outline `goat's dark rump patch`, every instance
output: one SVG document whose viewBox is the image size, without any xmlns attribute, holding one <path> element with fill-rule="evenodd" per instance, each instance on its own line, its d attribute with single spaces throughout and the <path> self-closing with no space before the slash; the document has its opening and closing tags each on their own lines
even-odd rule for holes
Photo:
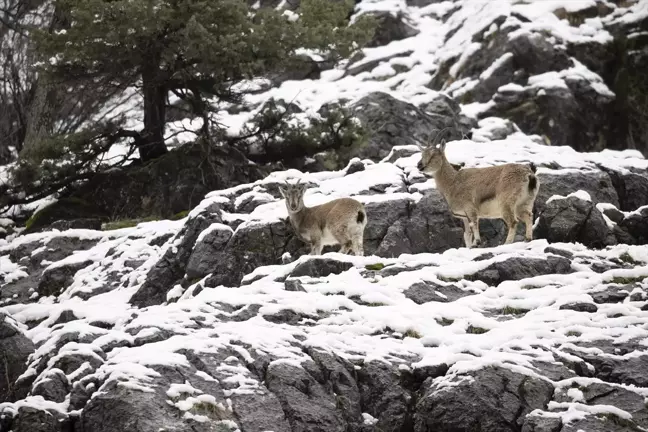
<svg viewBox="0 0 648 432">
<path fill-rule="evenodd" d="M 363 211 L 359 211 L 357 217 L 357 223 L 363 223 L 363 222 L 365 219 L 365 215 Z"/>
<path fill-rule="evenodd" d="M 495 194 L 494 192 L 493 192 L 486 195 L 480 197 L 479 203 L 480 205 L 485 203 L 494 199 L 496 195 Z"/>
<path fill-rule="evenodd" d="M 528 187 L 529 191 L 533 191 L 537 186 L 537 180 L 536 176 L 532 175 L 530 176 L 529 177 L 529 183 Z"/>
</svg>

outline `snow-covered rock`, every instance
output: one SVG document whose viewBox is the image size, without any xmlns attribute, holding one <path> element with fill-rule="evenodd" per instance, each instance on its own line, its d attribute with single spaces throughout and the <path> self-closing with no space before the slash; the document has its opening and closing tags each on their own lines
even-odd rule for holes
<svg viewBox="0 0 648 432">
<path fill-rule="evenodd" d="M 328 172 L 277 171 L 251 184 L 237 174 L 248 162 L 230 167 L 227 158 L 216 162 L 226 175 L 228 189 L 214 190 L 182 220 L 149 222 L 110 232 L 61 228 L 0 240 L 0 310 L 11 327 L 0 327 L 1 355 L 13 354 L 8 384 L 17 390 L 10 395 L 3 387 L 6 369 L 0 361 L 0 431 L 31 432 L 94 431 L 375 431 L 485 430 L 518 432 L 627 431 L 647 427 L 648 307 L 648 162 L 635 150 L 580 153 L 575 148 L 624 147 L 613 141 L 610 107 L 620 98 L 609 77 L 620 71 L 608 61 L 615 38 L 645 24 L 646 2 L 555 1 L 365 0 L 357 3 L 358 12 L 391 13 L 389 22 L 402 31 L 366 50 L 363 58 L 317 74 L 319 79 L 283 80 L 279 86 L 246 98 L 252 108 L 273 97 L 291 101 L 310 114 L 344 97 L 366 124 L 378 123 L 368 147 L 344 169 Z M 457 166 L 476 167 L 512 162 L 536 164 L 540 181 L 534 242 L 501 245 L 505 232 L 500 221 L 479 222 L 487 248 L 463 249 L 461 227 L 433 183 L 415 168 L 421 154 L 414 144 L 445 125 L 458 127 L 447 147 L 448 159 Z M 292 233 L 277 185 L 295 177 L 309 184 L 307 206 L 345 195 L 364 201 L 368 216 L 364 258 L 329 253 L 319 257 L 305 256 L 306 248 Z M 224 110 L 219 119 L 233 136 L 255 111 Z M 623 68 L 643 65 L 640 34 Z M 170 202 L 163 186 L 153 194 L 155 208 L 186 205 Z M 177 195 L 187 197 L 194 184 L 187 180 Z M 186 125 L 180 121 L 169 123 L 169 134 Z"/>
<path fill-rule="evenodd" d="M 495 247 L 468 249 L 462 247 L 461 227 L 433 183 L 415 169 L 421 152 L 394 150 L 382 163 L 356 159 L 339 172 L 304 173 L 294 170 L 276 172 L 261 181 L 212 192 L 183 220 L 142 223 L 135 227 L 105 232 L 75 229 L 26 234 L 0 245 L 1 311 L 19 323 L 21 333 L 35 345 L 21 377 L 14 378 L 20 398 L 0 404 L 7 430 L 27 430 L 38 421 L 54 432 L 73 423 L 94 431 L 139 430 L 228 428 L 242 430 L 364 430 L 375 427 L 394 432 L 408 427 L 420 432 L 450 426 L 466 431 L 483 420 L 498 430 L 568 430 L 593 424 L 616 432 L 616 415 L 629 425 L 641 425 L 648 413 L 638 402 L 648 394 L 648 383 L 639 371 L 648 359 L 648 256 L 640 228 L 648 219 L 644 206 L 628 213 L 618 209 L 619 195 L 608 174 L 644 173 L 648 162 L 632 152 L 578 153 L 569 148 L 544 146 L 517 132 L 501 141 L 454 140 L 447 144 L 449 160 L 467 166 L 534 161 L 547 193 L 539 197 L 536 234 L 548 230 L 547 239 L 501 245 L 504 228 L 493 221 L 482 221 L 483 234 Z M 364 258 L 330 252 L 320 257 L 305 256 L 306 248 L 292 233 L 277 185 L 295 177 L 310 185 L 305 198 L 307 206 L 350 195 L 366 203 L 368 217 Z M 577 243 L 597 239 L 605 233 L 624 232 L 637 246 L 622 244 L 596 250 Z M 565 224 L 574 224 L 577 237 L 558 238 Z M 602 214 L 616 208 L 616 222 Z M 573 189 L 583 183 L 588 191 Z"/>
</svg>

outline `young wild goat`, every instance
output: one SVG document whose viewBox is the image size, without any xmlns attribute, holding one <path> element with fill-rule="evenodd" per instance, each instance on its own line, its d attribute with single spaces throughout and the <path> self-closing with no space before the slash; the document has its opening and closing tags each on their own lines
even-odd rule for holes
<svg viewBox="0 0 648 432">
<path fill-rule="evenodd" d="M 438 190 L 442 193 L 454 215 L 462 219 L 464 226 L 464 239 L 466 247 L 476 246 L 480 245 L 479 218 L 502 218 L 509 229 L 505 244 L 512 243 L 516 233 L 517 223 L 522 222 L 526 224 L 525 241 L 532 240 L 532 210 L 539 187 L 534 165 L 510 164 L 480 168 L 464 168 L 457 170 L 450 164 L 445 155 L 445 139 L 437 146 L 436 143 L 440 132 L 430 146 L 422 149 L 421 160 L 418 164 L 418 169 L 425 174 L 433 176 Z"/>
<path fill-rule="evenodd" d="M 311 250 L 310 255 L 320 255 L 324 245 L 341 245 L 340 252 L 345 253 L 353 252 L 357 256 L 363 256 L 363 235 L 367 220 L 366 212 L 363 204 L 351 198 L 344 198 L 336 199 L 321 205 L 306 208 L 303 198 L 307 186 L 298 182 L 292 185 L 287 183 L 285 187 L 280 186 L 280 191 L 285 200 L 291 224 L 297 236 L 302 240 L 310 244 Z"/>
</svg>

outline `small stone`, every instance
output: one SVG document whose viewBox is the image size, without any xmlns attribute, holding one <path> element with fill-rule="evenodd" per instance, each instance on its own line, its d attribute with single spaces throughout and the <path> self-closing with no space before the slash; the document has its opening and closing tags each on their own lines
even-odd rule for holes
<svg viewBox="0 0 648 432">
<path fill-rule="evenodd" d="M 350 269 L 354 266 L 351 262 L 339 261 L 328 258 L 313 258 L 297 265 L 290 275 L 294 277 L 304 276 L 319 277 L 324 277 L 333 274 L 339 274 Z"/>
<path fill-rule="evenodd" d="M 359 158 L 353 158 L 349 163 L 346 169 L 346 175 L 350 175 L 356 173 L 356 172 L 360 172 L 365 170 L 365 166 Z"/>
<path fill-rule="evenodd" d="M 573 253 L 569 251 L 562 249 L 549 246 L 544 249 L 544 253 L 548 254 L 550 253 L 561 256 L 571 260 L 573 257 Z"/>
<path fill-rule="evenodd" d="M 307 292 L 304 288 L 302 282 L 297 279 L 292 279 L 288 278 L 284 283 L 286 292 L 287 291 L 296 292 Z"/>
<path fill-rule="evenodd" d="M 572 303 L 564 304 L 559 307 L 560 310 L 572 310 L 582 312 L 594 313 L 598 311 L 598 307 L 592 303 L 581 302 Z"/>
</svg>

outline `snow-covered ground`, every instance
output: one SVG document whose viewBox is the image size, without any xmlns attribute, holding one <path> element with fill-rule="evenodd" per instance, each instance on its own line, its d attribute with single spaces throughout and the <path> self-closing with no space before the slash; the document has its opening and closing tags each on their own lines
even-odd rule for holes
<svg viewBox="0 0 648 432">
<path fill-rule="evenodd" d="M 11 315 L 38 346 L 25 376 L 37 373 L 35 368 L 45 356 L 53 366 L 57 359 L 72 353 L 99 358 L 102 365 L 92 372 L 106 387 L 113 379 L 130 388 L 148 391 L 150 378 L 158 375 L 153 365 L 187 366 L 187 359 L 177 351 L 209 352 L 226 348 L 234 349 L 250 363 L 259 353 L 297 365 L 308 358 L 303 347 L 311 347 L 334 353 L 353 362 L 378 360 L 400 364 L 406 369 L 445 364 L 451 369 L 440 381 L 451 381 L 455 376 L 493 364 L 547 380 L 534 364 L 569 359 L 583 342 L 643 340 L 648 347 L 648 313 L 639 309 L 644 302 L 627 299 L 619 303 L 599 304 L 596 312 L 586 313 L 561 308 L 564 304 L 592 303 L 592 295 L 620 279 L 637 281 L 636 295 L 648 289 L 648 252 L 645 246 L 620 246 L 596 252 L 574 244 L 553 244 L 555 248 L 574 254 L 571 274 L 549 274 L 488 286 L 480 280 L 471 281 L 469 276 L 494 264 L 514 257 L 546 259 L 548 242 L 541 240 L 489 249 L 453 249 L 441 254 L 420 254 L 388 259 L 376 257 L 350 257 L 332 253 L 329 257 L 353 263 L 351 270 L 319 278 L 300 277 L 305 292 L 286 291 L 282 278 L 311 257 L 303 257 L 288 265 L 259 268 L 249 277 L 257 280 L 240 288 L 206 288 L 194 296 L 195 287 L 179 291 L 175 302 L 139 310 L 128 303 L 166 247 L 150 246 L 152 238 L 178 231 L 184 221 L 144 223 L 137 227 L 106 233 L 68 231 L 64 236 L 98 240 L 96 247 L 48 265 L 48 268 L 85 261 L 93 261 L 74 276 L 74 281 L 60 296 L 40 298 L 36 303 L 11 305 L 0 308 Z M 442 298 L 444 286 L 466 295 L 451 302 L 431 301 L 419 305 L 403 292 L 416 283 L 430 284 L 429 290 Z M 638 262 L 634 269 L 618 269 L 597 273 L 590 269 L 591 263 L 622 257 Z M 54 405 L 34 396 L 15 405 L 1 404 L 7 410 L 26 405 L 68 412 L 68 400 Z M 82 300 L 77 295 L 103 285 L 114 271 L 121 275 L 117 289 Z M 7 283 L 24 275 L 18 266 L 2 255 L 2 275 Z M 299 315 L 299 324 L 277 323 L 264 318 L 288 310 Z M 386 276 L 368 270 L 379 264 L 385 268 L 402 265 L 410 270 Z M 259 384 L 253 380 L 241 380 L 231 393 L 253 391 Z M 22 243 L 40 238 L 44 245 L 57 233 L 23 236 Z M 75 333 L 91 342 L 70 342 L 60 345 L 61 337 Z M 254 306 L 259 311 L 243 321 L 229 319 Z M 76 319 L 63 325 L 54 325 L 64 311 L 72 312 Z M 573 409 L 584 415 L 593 407 L 575 404 L 564 415 L 575 416 Z M 161 332 L 171 336 L 152 343 L 138 343 Z M 648 397 L 648 390 L 620 384 L 624 388 Z M 127 269 L 130 260 L 145 261 L 136 270 Z M 72 383 L 82 373 L 76 370 L 67 376 Z M 476 257 L 491 252 L 494 257 L 476 262 Z M 38 371 L 40 377 L 47 376 L 50 366 Z M 570 385 L 566 382 L 552 382 L 557 388 Z M 582 378 L 585 383 L 599 380 Z"/>
<path fill-rule="evenodd" d="M 0 275 L 6 284 L 28 279 L 34 261 L 45 273 L 82 264 L 60 294 L 38 296 L 36 284 L 32 288 L 31 303 L 18 303 L 8 297 L 0 312 L 7 312 L 37 346 L 24 377 L 37 376 L 37 382 L 45 380 L 60 359 L 76 355 L 96 359 L 97 365 L 87 365 L 66 375 L 70 383 L 92 376 L 100 382 L 99 393 L 117 381 L 121 387 L 144 392 L 153 391 L 158 366 L 183 367 L 190 365 L 182 351 L 206 353 L 229 349 L 251 365 L 261 353 L 276 363 L 299 365 L 308 359 L 307 347 L 334 353 L 350 362 L 384 361 L 406 371 L 447 364 L 450 371 L 434 381 L 438 387 L 452 386 L 456 378 L 487 366 L 497 366 L 550 382 L 558 390 L 569 387 L 574 379 L 555 380 L 548 377 L 538 365 L 573 361 L 576 352 L 597 353 L 585 344 L 610 341 L 648 346 L 648 311 L 641 310 L 648 297 L 648 249 L 644 246 L 621 245 L 594 252 L 578 244 L 548 244 L 545 239 L 487 249 L 451 249 L 439 254 L 427 253 L 386 258 L 374 256 L 354 257 L 333 253 L 325 257 L 352 264 L 351 269 L 324 277 L 298 276 L 304 291 L 287 291 L 285 278 L 313 257 L 303 256 L 290 264 L 261 266 L 245 276 L 241 288 L 208 287 L 205 277 L 184 289 L 178 285 L 166 294 L 167 303 L 140 309 L 128 303 L 166 251 L 178 247 L 179 240 L 173 237 L 215 203 L 239 203 L 250 197 L 261 202 L 250 214 L 222 212 L 223 221 L 242 220 L 234 232 L 256 225 L 270 225 L 287 216 L 284 202 L 263 191 L 269 185 L 298 177 L 315 185 L 305 196 L 309 206 L 340 196 L 354 196 L 365 202 L 387 202 L 404 197 L 419 200 L 422 192 L 434 186 L 433 180 L 410 184 L 407 177 L 417 178 L 417 154 L 391 162 L 365 163 L 366 169 L 346 176 L 343 171 L 303 174 L 295 170 L 277 172 L 253 184 L 213 192 L 183 220 L 141 223 L 136 227 L 104 232 L 77 230 L 31 234 L 0 242 Z M 577 153 L 570 149 L 542 147 L 520 134 L 501 142 L 473 143 L 466 141 L 453 142 L 448 156 L 474 166 L 525 160 L 556 164 L 556 173 L 605 165 L 621 171 L 630 167 L 647 169 L 648 163 L 634 152 Z M 570 274 L 551 272 L 490 285 L 474 274 L 511 259 L 543 261 L 556 256 L 549 246 L 570 255 Z M 581 404 L 576 394 L 571 402 L 556 402 L 540 414 L 575 419 L 594 413 L 615 413 L 624 418 L 631 415 L 613 406 Z M 53 251 L 47 248 L 61 238 L 93 242 L 94 246 L 53 261 L 40 259 Z M 244 368 L 234 371 L 227 390 L 229 396 L 257 391 L 263 385 Z M 33 395 L 17 403 L 0 405 L 10 411 L 29 406 L 70 413 L 69 399 L 55 403 Z M 586 312 L 560 306 L 576 304 L 594 305 L 594 297 L 611 289 L 627 292 L 619 302 L 601 302 Z M 419 302 L 408 292 L 419 283 L 433 300 Z M 610 264 L 616 260 L 634 264 L 597 272 L 593 266 Z M 647 398 L 648 389 L 626 384 L 614 385 Z M 178 410 L 190 411 L 201 389 L 178 406 Z M 600 378 L 579 378 L 582 387 L 600 382 Z M 287 312 L 298 317 L 293 321 L 271 319 Z M 643 349 L 612 357 L 620 359 L 642 355 Z M 389 185 L 382 194 L 370 192 L 379 185 Z M 214 226 L 209 226 L 196 238 L 198 244 Z M 61 316 L 74 316 L 73 321 L 61 323 Z M 590 198 L 582 190 L 574 196 Z"/>
<path fill-rule="evenodd" d="M 0 289 L 28 282 L 29 301 L 18 302 L 7 296 L 0 308 L 37 346 L 23 378 L 36 377 L 36 383 L 46 381 L 64 357 L 77 356 L 90 359 L 65 375 L 70 386 L 93 377 L 100 387 L 90 389 L 94 398 L 115 384 L 138 392 L 153 393 L 159 366 L 188 367 L 190 362 L 182 352 L 214 353 L 230 349 L 248 366 L 261 357 L 270 359 L 270 364 L 303 365 L 311 348 L 332 353 L 358 366 L 376 360 L 409 371 L 448 364 L 448 373 L 433 380 L 438 389 L 456 387 L 456 378 L 486 366 L 496 366 L 543 380 L 569 396 L 568 400 L 554 401 L 535 414 L 572 421 L 591 415 L 610 414 L 632 421 L 633 415 L 614 406 L 584 402 L 574 383 L 584 387 L 604 382 L 594 375 L 558 379 L 548 376 L 539 364 L 570 365 L 581 361 L 580 354 L 621 362 L 639 358 L 648 350 L 648 249 L 644 246 L 619 245 L 595 251 L 578 244 L 550 244 L 542 240 L 483 249 L 450 249 L 442 253 L 403 254 L 395 257 L 326 255 L 333 260 L 352 264 L 349 269 L 330 275 L 290 277 L 293 271 L 313 258 L 301 257 L 289 264 L 276 263 L 251 270 L 240 287 L 208 286 L 205 277 L 184 288 L 178 284 L 166 293 L 166 303 L 139 309 L 129 302 L 167 251 L 177 250 L 183 226 L 201 217 L 213 203 L 230 204 L 236 208 L 247 199 L 261 203 L 249 213 L 222 212 L 222 221 L 233 226 L 233 234 L 257 225 L 271 225 L 286 217 L 285 204 L 267 191 L 271 184 L 297 178 L 313 183 L 305 198 L 307 205 L 315 205 L 335 197 L 352 195 L 365 203 L 385 203 L 405 197 L 416 203 L 435 181 L 422 178 L 416 167 L 420 153 L 389 162 L 363 161 L 366 169 L 347 176 L 344 171 L 305 174 L 295 170 L 276 172 L 254 184 L 213 192 L 183 220 L 150 222 L 106 233 L 87 230 L 53 231 L 0 240 Z M 289 81 L 264 93 L 248 96 L 247 102 L 256 108 L 272 96 L 296 103 L 309 113 L 315 113 L 322 104 L 344 98 L 354 101 L 374 91 L 384 91 L 397 98 L 420 106 L 437 93 L 427 87 L 441 61 L 457 57 L 452 75 L 477 48 L 471 37 L 498 16 L 513 13 L 529 18 L 520 31 L 544 30 L 560 41 L 608 42 L 610 37 L 601 20 L 634 20 L 648 14 L 648 1 L 601 18 L 589 18 L 576 28 L 552 13 L 560 8 L 575 11 L 592 6 L 595 1 L 445 1 L 420 8 L 407 6 L 404 0 L 363 0 L 357 7 L 359 13 L 378 11 L 402 12 L 419 31 L 416 36 L 368 50 L 356 65 L 382 59 L 373 70 L 345 77 L 346 64 L 322 73 L 320 80 Z M 648 162 L 636 150 L 579 153 L 568 147 L 547 147 L 519 131 L 503 140 L 490 141 L 490 133 L 502 119 L 482 119 L 471 140 L 449 142 L 447 155 L 451 162 L 473 167 L 512 162 L 535 162 L 541 174 L 562 174 L 606 168 L 622 173 L 632 170 L 648 170 Z M 541 274 L 489 284 L 478 273 L 513 259 L 532 262 L 561 258 L 568 262 L 569 273 L 549 270 Z M 266 384 L 253 377 L 247 367 L 234 367 L 225 362 L 219 366 L 229 377 L 222 380 L 226 398 L 257 391 Z M 164 389 L 171 405 L 186 414 L 198 403 L 220 404 L 187 382 L 177 382 Z M 528 84 L 542 90 L 563 84 L 566 77 L 577 76 L 595 83 L 601 95 L 611 92 L 597 75 L 578 64 L 569 70 L 532 77 Z M 68 414 L 74 411 L 69 396 L 58 402 L 31 395 L 15 403 L 0 404 L 0 410 L 12 413 L 26 406 Z M 54 272 L 65 267 L 75 271 L 60 293 L 40 295 L 31 274 Z M 256 110 L 231 115 L 222 106 L 217 118 L 235 136 Z M 648 388 L 626 383 L 605 382 L 648 399 Z M 596 345 L 610 342 L 635 346 L 631 352 L 610 353 Z M 51 259 L 61 244 L 92 245 Z M 166 132 L 172 134 L 183 128 L 200 127 L 185 121 L 172 123 Z M 412 294 L 412 286 L 424 286 L 427 302 Z M 473 84 L 457 81 L 449 91 L 459 93 Z M 225 227 L 220 221 L 202 231 L 197 244 L 212 230 Z M 287 290 L 286 278 L 300 283 L 303 290 Z M 133 97 L 120 108 L 131 111 L 138 101 Z M 482 105 L 463 106 L 468 114 L 480 112 Z M 458 5 L 457 11 L 445 23 L 440 18 Z M 196 375 L 206 381 L 217 379 L 200 370 Z M 180 143 L 191 140 L 191 133 L 176 136 Z M 599 300 L 612 289 L 615 301 Z M 366 413 L 362 414 L 369 424 L 377 419 Z M 571 196 L 591 198 L 581 190 Z M 407 66 L 406 71 L 397 73 L 395 65 Z M 133 115 L 130 126 L 137 127 L 139 119 Z M 597 209 L 610 208 L 610 204 L 597 203 Z"/>
</svg>

